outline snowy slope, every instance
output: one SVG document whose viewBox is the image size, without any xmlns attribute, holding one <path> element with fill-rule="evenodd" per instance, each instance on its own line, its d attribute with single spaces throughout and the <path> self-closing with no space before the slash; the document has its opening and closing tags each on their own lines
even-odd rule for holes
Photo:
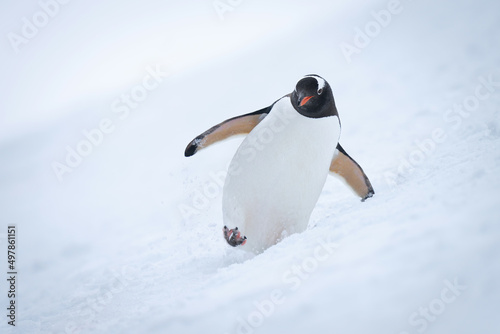
<svg viewBox="0 0 500 334">
<path fill-rule="evenodd" d="M 496 314 L 500 306 L 499 218 L 500 158 L 500 12 L 496 1 L 439 1 L 401 1 L 400 12 L 348 63 L 339 45 L 353 42 L 358 26 L 361 30 L 374 19 L 372 12 L 389 8 L 389 2 L 376 1 L 368 5 L 356 1 L 345 4 L 319 1 L 314 7 L 308 2 L 242 2 L 221 21 L 210 2 L 197 2 L 188 8 L 154 1 L 87 6 L 73 1 L 14 57 L 6 40 L 2 54 L 7 75 L 1 83 L 4 90 L 0 143 L 0 248 L 5 250 L 6 225 L 17 224 L 19 237 L 18 321 L 15 330 L 2 319 L 0 333 L 320 333 L 497 333 L 500 329 Z M 260 109 L 292 90 L 297 79 L 308 73 L 319 73 L 331 83 L 342 123 L 341 145 L 360 163 L 373 183 L 377 195 L 362 204 L 339 180 L 329 177 L 306 232 L 291 236 L 257 256 L 227 246 L 222 238 L 221 183 L 228 164 L 242 138 L 215 145 L 190 158 L 183 158 L 183 149 L 194 136 L 226 118 Z M 59 181 L 51 165 L 66 160 L 68 146 L 74 150 L 85 137 L 82 131 L 96 129 L 105 118 L 115 126 L 81 163 Z M 158 63 L 168 73 L 126 117 L 112 107 L 113 102 L 136 88 Z M 6 21 L 5 34 L 19 25 L 18 18 L 33 12 L 38 6 L 34 1 L 31 7 L 16 8 Z M 0 280 L 0 306 L 8 305 L 6 281 Z M 79 32 L 73 39 L 65 35 L 65 31 Z M 94 25 L 88 25 L 84 18 L 92 16 Z"/>
</svg>

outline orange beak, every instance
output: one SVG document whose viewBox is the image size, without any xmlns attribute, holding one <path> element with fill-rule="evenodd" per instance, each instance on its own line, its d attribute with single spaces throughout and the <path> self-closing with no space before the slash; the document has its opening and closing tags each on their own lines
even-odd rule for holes
<svg viewBox="0 0 500 334">
<path fill-rule="evenodd" d="M 314 97 L 315 96 L 306 96 L 308 97 L 304 97 L 300 103 L 300 106 L 302 106 L 306 104 L 310 99 Z"/>
</svg>

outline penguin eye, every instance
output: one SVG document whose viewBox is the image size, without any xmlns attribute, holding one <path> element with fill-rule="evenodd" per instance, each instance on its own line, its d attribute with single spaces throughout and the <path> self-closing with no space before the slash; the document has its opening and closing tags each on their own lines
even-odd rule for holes
<svg viewBox="0 0 500 334">
<path fill-rule="evenodd" d="M 323 91 L 323 89 L 321 88 L 317 91 L 318 95 L 321 95 Z"/>
</svg>

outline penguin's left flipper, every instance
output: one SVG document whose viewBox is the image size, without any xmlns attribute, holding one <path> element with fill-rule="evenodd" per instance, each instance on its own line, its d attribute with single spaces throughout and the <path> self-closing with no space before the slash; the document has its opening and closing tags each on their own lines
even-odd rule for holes
<svg viewBox="0 0 500 334">
<path fill-rule="evenodd" d="M 337 144 L 336 152 L 330 166 L 330 172 L 340 176 L 358 196 L 360 196 L 362 201 L 364 201 L 368 198 L 372 197 L 375 193 L 370 181 L 359 164 L 347 154 L 340 144 Z"/>
<path fill-rule="evenodd" d="M 185 156 L 190 157 L 202 149 L 207 147 L 215 143 L 223 140 L 235 135 L 250 133 L 255 126 L 268 114 L 272 107 L 270 106 L 254 112 L 228 119 L 219 124 L 216 125 L 198 136 L 188 144 L 185 150 Z"/>
</svg>

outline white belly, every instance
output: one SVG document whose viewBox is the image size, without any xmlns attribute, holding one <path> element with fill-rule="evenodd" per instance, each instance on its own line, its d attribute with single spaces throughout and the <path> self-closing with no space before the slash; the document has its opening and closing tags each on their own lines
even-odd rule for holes
<svg viewBox="0 0 500 334">
<path fill-rule="evenodd" d="M 316 119 L 303 116 L 293 109 L 289 97 L 285 97 L 276 103 L 267 117 L 253 129 L 238 149 L 230 165 L 223 192 L 223 204 L 224 224 L 231 228 L 238 227 L 242 235 L 247 236 L 248 240 L 244 248 L 256 252 L 260 252 L 276 243 L 282 236 L 303 231 L 307 228 L 309 218 L 323 188 L 340 134 L 340 124 L 337 116 Z"/>
</svg>

